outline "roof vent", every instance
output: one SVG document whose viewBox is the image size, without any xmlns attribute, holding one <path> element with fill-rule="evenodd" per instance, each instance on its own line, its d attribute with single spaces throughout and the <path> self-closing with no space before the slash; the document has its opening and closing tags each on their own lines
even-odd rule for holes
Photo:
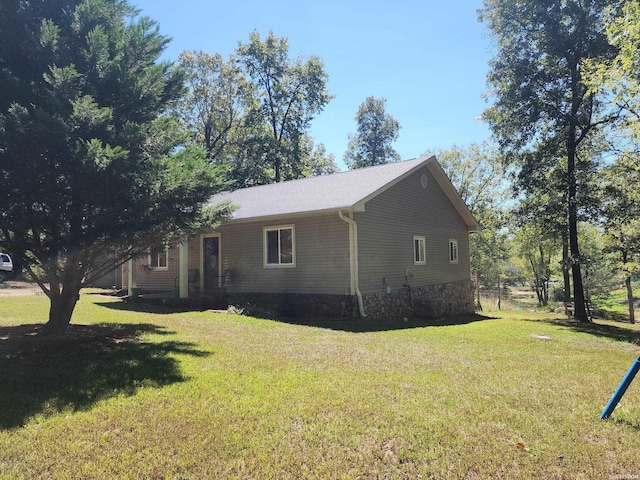
<svg viewBox="0 0 640 480">
<path fill-rule="evenodd" d="M 422 187 L 426 189 L 427 187 L 428 182 L 426 174 L 422 174 L 420 181 L 422 186 Z"/>
</svg>

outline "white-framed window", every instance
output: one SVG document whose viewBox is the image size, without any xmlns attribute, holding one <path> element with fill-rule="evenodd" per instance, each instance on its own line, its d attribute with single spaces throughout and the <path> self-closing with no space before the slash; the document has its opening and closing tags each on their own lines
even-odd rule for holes
<svg viewBox="0 0 640 480">
<path fill-rule="evenodd" d="M 416 265 L 426 265 L 426 241 L 424 236 L 413 236 L 413 241 L 414 263 Z"/>
<path fill-rule="evenodd" d="M 156 270 L 168 270 L 169 256 L 169 252 L 167 248 L 163 246 L 159 247 L 151 247 L 149 254 L 149 267 Z"/>
<path fill-rule="evenodd" d="M 449 262 L 453 264 L 458 262 L 458 241 L 455 239 L 450 239 L 449 242 Z"/>
<path fill-rule="evenodd" d="M 295 227 L 292 225 L 286 225 L 282 226 L 264 227 L 264 267 L 295 267 L 296 263 L 295 240 Z"/>
</svg>

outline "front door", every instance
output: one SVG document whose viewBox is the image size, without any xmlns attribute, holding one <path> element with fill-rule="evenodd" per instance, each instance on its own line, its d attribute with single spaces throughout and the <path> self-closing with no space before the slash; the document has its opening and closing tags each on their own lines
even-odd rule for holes
<svg viewBox="0 0 640 480">
<path fill-rule="evenodd" d="M 204 290 L 208 292 L 216 291 L 220 287 L 219 283 L 220 279 L 220 238 L 217 236 L 213 237 L 203 237 L 203 270 Z"/>
</svg>

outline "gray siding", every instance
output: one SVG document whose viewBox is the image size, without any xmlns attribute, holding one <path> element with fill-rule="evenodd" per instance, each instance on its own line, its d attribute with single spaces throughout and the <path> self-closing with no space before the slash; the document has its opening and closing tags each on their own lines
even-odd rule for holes
<svg viewBox="0 0 640 480">
<path fill-rule="evenodd" d="M 337 214 L 294 218 L 272 222 L 256 222 L 229 224 L 220 227 L 222 251 L 222 268 L 229 271 L 227 287 L 230 292 L 237 293 L 257 292 L 274 293 L 305 293 L 350 295 L 349 248 L 348 224 L 340 219 Z M 263 256 L 263 228 L 282 225 L 295 225 L 296 263 L 295 268 L 265 268 Z"/>
<path fill-rule="evenodd" d="M 168 291 L 172 290 L 175 286 L 179 286 L 179 246 L 169 250 L 169 259 L 168 270 L 149 270 L 144 267 L 148 265 L 148 257 L 144 257 L 139 259 L 134 262 L 134 272 L 135 282 L 138 287 L 149 290 Z M 188 268 L 190 271 L 196 269 L 200 270 L 201 266 L 200 253 L 201 238 L 199 237 L 190 238 L 188 242 Z M 122 273 L 122 280 L 123 288 L 128 287 L 128 263 L 124 263 Z"/>
<path fill-rule="evenodd" d="M 360 289 L 364 293 L 383 292 L 383 277 L 394 291 L 408 283 L 413 286 L 448 283 L 470 278 L 468 228 L 426 167 L 425 167 L 390 188 L 367 203 L 365 212 L 353 215 L 358 227 Z M 413 235 L 426 237 L 426 265 L 414 265 Z M 458 240 L 459 260 L 458 264 L 449 264 L 449 238 Z M 424 173 L 427 177 L 427 189 L 421 186 L 421 177 Z"/>
<path fill-rule="evenodd" d="M 150 270 L 145 268 L 150 263 L 147 256 L 137 259 L 134 263 L 134 278 L 136 286 L 147 290 L 162 291 L 169 291 L 173 289 L 179 274 L 179 248 L 174 248 L 169 251 L 168 270 L 158 269 L 154 269 Z M 123 266 L 123 287 L 128 287 L 128 263 Z"/>
</svg>

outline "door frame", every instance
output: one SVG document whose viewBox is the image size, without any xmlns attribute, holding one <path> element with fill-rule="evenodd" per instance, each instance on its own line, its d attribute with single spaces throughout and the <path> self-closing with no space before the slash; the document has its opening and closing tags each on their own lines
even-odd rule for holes
<svg viewBox="0 0 640 480">
<path fill-rule="evenodd" d="M 218 282 L 220 288 L 220 283 L 222 268 L 222 242 L 220 233 L 209 233 L 200 235 L 199 245 L 200 251 L 200 291 L 204 293 L 205 283 L 205 271 L 204 264 L 205 266 L 204 251 L 204 242 L 206 238 L 218 238 L 218 270 L 217 274 Z"/>
</svg>

